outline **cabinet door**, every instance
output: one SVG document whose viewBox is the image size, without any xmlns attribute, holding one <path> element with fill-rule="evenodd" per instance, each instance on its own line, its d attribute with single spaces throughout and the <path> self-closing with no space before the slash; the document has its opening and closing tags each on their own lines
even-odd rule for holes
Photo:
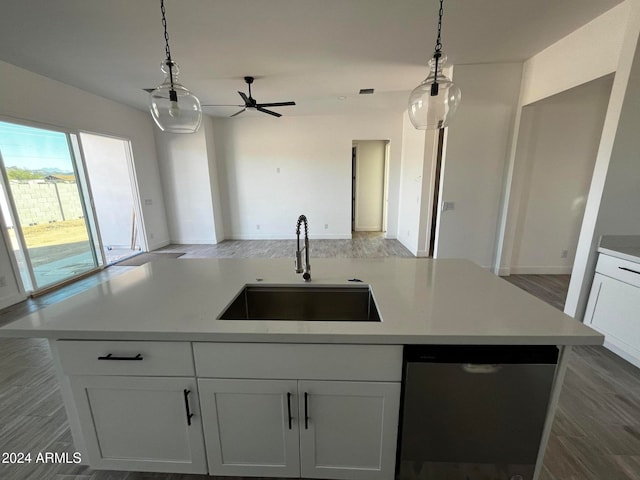
<svg viewBox="0 0 640 480">
<path fill-rule="evenodd" d="M 297 381 L 291 380 L 199 379 L 204 429 L 210 474 L 217 475 L 283 477 L 300 477 L 298 420 L 296 392 Z"/>
<path fill-rule="evenodd" d="M 72 376 L 70 381 L 92 468 L 157 472 L 196 473 L 207 473 L 197 388 L 194 378 L 95 376 Z M 187 418 L 187 411 L 193 414 L 192 418 Z"/>
<path fill-rule="evenodd" d="M 640 366 L 640 304 L 640 288 L 606 276 L 596 272 L 585 315 L 585 322 L 605 335 L 606 341 L 605 345 L 616 347 L 624 352 L 625 358 Z"/>
<path fill-rule="evenodd" d="M 301 476 L 310 478 L 377 480 L 392 480 L 395 472 L 395 459 L 399 409 L 400 383 L 324 381 L 299 381 L 300 437 Z"/>
</svg>

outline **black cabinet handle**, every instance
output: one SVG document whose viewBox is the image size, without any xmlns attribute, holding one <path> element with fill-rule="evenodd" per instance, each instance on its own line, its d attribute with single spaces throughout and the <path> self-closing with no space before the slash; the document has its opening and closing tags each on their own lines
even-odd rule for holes
<svg viewBox="0 0 640 480">
<path fill-rule="evenodd" d="M 187 422 L 188 425 L 191 426 L 191 419 L 194 415 L 195 414 L 191 413 L 188 396 L 190 394 L 190 390 L 186 389 L 183 390 L 184 394 L 184 399 L 186 412 Z"/>
<path fill-rule="evenodd" d="M 287 392 L 287 398 L 288 418 L 288 427 L 290 431 L 292 428 L 292 424 L 291 405 L 291 393 L 289 392 Z"/>
<path fill-rule="evenodd" d="M 101 360 L 113 360 L 130 361 L 143 360 L 142 354 L 138 353 L 136 356 L 132 357 L 127 357 L 113 356 L 110 352 L 109 354 L 105 356 L 101 356 L 96 359 Z"/>
<path fill-rule="evenodd" d="M 625 267 L 618 267 L 619 269 L 633 273 L 638 274 L 640 275 L 640 271 L 638 271 Z"/>
<path fill-rule="evenodd" d="M 305 418 L 305 429 L 308 429 L 308 419 L 309 421 L 308 412 L 308 394 L 306 391 L 304 394 L 304 398 Z"/>
</svg>

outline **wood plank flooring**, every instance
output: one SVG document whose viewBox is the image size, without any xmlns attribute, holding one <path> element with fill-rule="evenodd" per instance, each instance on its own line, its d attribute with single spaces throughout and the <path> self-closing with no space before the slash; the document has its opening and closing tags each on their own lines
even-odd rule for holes
<svg viewBox="0 0 640 480">
<path fill-rule="evenodd" d="M 640 480 L 640 370 L 601 347 L 576 347 L 571 356 L 549 445 L 545 457 L 541 480 Z M 0 339 L 0 452 L 73 452 L 73 446 L 47 342 L 39 339 Z M 219 480 L 232 478 L 192 475 L 105 471 L 94 471 L 85 466 L 40 464 L 12 466 L 0 464 L 0 480 Z M 220 256 L 291 256 L 291 244 L 269 241 L 262 243 L 224 242 L 216 246 L 170 246 L 161 250 L 188 252 L 183 258 L 202 258 Z M 0 325 L 26 314 L 57 302 L 135 267 L 121 267 L 113 266 L 94 276 L 39 298 L 27 301 L 0 312 Z M 352 255 L 373 256 L 411 256 L 402 248 L 373 235 L 369 242 L 363 234 L 360 240 L 345 245 L 327 244 L 326 256 Z M 564 301 L 569 278 L 523 278 L 519 275 L 505 278 L 560 308 Z M 319 245 L 313 251 L 317 257 L 322 255 L 321 241 L 314 241 Z"/>
</svg>

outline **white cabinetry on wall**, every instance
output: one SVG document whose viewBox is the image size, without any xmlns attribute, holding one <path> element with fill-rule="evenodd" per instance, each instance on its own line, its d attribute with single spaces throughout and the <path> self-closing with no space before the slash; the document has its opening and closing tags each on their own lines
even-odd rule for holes
<svg viewBox="0 0 640 480">
<path fill-rule="evenodd" d="M 585 316 L 585 323 L 605 335 L 605 346 L 640 368 L 640 264 L 620 259 L 600 253 Z"/>
<path fill-rule="evenodd" d="M 402 347 L 396 346 L 244 344 L 214 344 L 196 343 L 194 349 L 203 413 L 203 419 L 210 473 L 214 475 L 237 475 L 376 480 L 391 480 L 394 475 L 399 403 Z"/>
<path fill-rule="evenodd" d="M 187 473 L 207 473 L 202 428 L 199 413 L 198 391 L 194 373 L 190 344 L 175 342 L 119 342 L 59 341 L 56 346 L 63 371 L 68 378 L 72 398 L 65 398 L 70 418 L 76 416 L 74 420 L 81 431 L 89 462 L 94 469 L 108 469 Z"/>
</svg>

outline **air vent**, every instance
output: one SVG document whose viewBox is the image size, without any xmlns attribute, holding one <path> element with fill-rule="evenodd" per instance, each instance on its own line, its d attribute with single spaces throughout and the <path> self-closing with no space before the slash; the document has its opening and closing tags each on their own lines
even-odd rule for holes
<svg viewBox="0 0 640 480">
<path fill-rule="evenodd" d="M 364 89 L 360 89 L 359 94 L 362 95 L 369 95 L 374 93 L 374 89 L 372 88 L 368 88 Z"/>
</svg>

